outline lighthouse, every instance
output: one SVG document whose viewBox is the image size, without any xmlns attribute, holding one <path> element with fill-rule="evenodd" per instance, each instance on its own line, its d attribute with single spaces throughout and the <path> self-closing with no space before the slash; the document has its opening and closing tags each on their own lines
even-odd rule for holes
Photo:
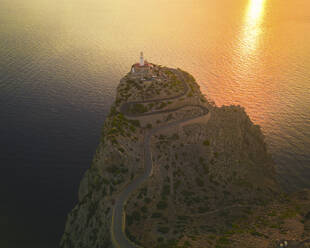
<svg viewBox="0 0 310 248">
<path fill-rule="evenodd" d="M 132 65 L 131 69 L 131 73 L 147 73 L 151 71 L 154 67 L 155 66 L 151 63 L 148 63 L 148 61 L 144 60 L 144 57 L 143 52 L 140 52 L 140 60 L 139 62 L 134 64 L 135 65 Z"/>
<path fill-rule="evenodd" d="M 144 66 L 144 59 L 143 52 L 141 52 L 140 55 L 140 66 Z"/>
</svg>

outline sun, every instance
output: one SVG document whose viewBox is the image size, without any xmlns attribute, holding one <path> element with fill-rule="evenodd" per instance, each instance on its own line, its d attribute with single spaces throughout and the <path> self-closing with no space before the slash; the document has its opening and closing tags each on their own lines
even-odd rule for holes
<svg viewBox="0 0 310 248">
<path fill-rule="evenodd" d="M 247 13 L 247 17 L 248 21 L 255 22 L 259 21 L 260 18 L 263 14 L 265 8 L 264 8 L 266 0 L 250 0 L 248 7 Z"/>
</svg>

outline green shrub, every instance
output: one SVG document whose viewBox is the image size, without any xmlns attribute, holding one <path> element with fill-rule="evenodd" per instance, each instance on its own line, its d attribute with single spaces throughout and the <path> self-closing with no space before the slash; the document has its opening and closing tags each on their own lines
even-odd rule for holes
<svg viewBox="0 0 310 248">
<path fill-rule="evenodd" d="M 191 247 L 191 245 L 189 241 L 185 241 L 183 247 L 186 248 Z"/>
<path fill-rule="evenodd" d="M 170 194 L 170 185 L 166 184 L 163 186 L 162 192 L 162 196 L 163 198 Z"/>
<path fill-rule="evenodd" d="M 157 109 L 161 109 L 167 106 L 167 103 L 163 102 L 161 102 L 159 106 L 158 105 Z"/>
<path fill-rule="evenodd" d="M 208 165 L 204 164 L 203 165 L 203 169 L 205 174 L 208 174 L 209 173 L 209 169 Z"/>
<path fill-rule="evenodd" d="M 197 177 L 196 180 L 196 182 L 199 187 L 203 187 L 204 186 L 204 182 L 201 178 Z"/>
<path fill-rule="evenodd" d="M 131 124 L 137 127 L 140 127 L 140 121 L 138 120 L 128 120 Z"/>
<path fill-rule="evenodd" d="M 231 243 L 231 242 L 227 237 L 223 236 L 221 237 L 217 240 L 216 248 L 217 247 L 225 247 Z"/>
<path fill-rule="evenodd" d="M 176 133 L 172 135 L 171 139 L 174 140 L 178 140 L 179 139 L 179 135 Z"/>
<path fill-rule="evenodd" d="M 134 211 L 132 214 L 133 221 L 134 220 L 138 222 L 140 221 L 141 217 L 140 213 L 138 211 Z"/>
<path fill-rule="evenodd" d="M 169 227 L 158 227 L 157 231 L 158 229 L 158 232 L 165 234 L 167 234 L 169 231 L 170 230 Z"/>
<path fill-rule="evenodd" d="M 145 206 L 144 205 L 141 209 L 141 210 L 143 213 L 147 213 L 148 212 L 148 208 Z"/>
<path fill-rule="evenodd" d="M 210 209 L 206 206 L 202 206 L 204 207 L 199 207 L 198 210 L 199 213 L 205 213 Z"/>
<path fill-rule="evenodd" d="M 133 224 L 133 220 L 132 216 L 128 215 L 126 215 L 126 221 L 128 225 L 129 226 Z"/>
<path fill-rule="evenodd" d="M 210 144 L 209 140 L 205 140 L 203 143 L 203 145 L 208 146 L 210 146 Z"/>
<path fill-rule="evenodd" d="M 261 237 L 265 237 L 267 236 L 259 232 L 255 231 L 251 231 L 251 235 Z"/>
<path fill-rule="evenodd" d="M 167 202 L 163 201 L 159 201 L 157 205 L 157 208 L 160 209 L 166 209 L 168 205 Z"/>
<path fill-rule="evenodd" d="M 174 189 L 176 189 L 180 186 L 181 182 L 179 179 L 175 181 L 174 185 Z"/>
<path fill-rule="evenodd" d="M 148 111 L 147 106 L 146 108 L 143 104 L 137 103 L 138 104 L 134 104 L 131 108 L 132 113 L 144 113 Z"/>
<path fill-rule="evenodd" d="M 152 218 L 161 218 L 162 216 L 163 215 L 159 212 L 154 212 L 151 217 Z"/>
</svg>

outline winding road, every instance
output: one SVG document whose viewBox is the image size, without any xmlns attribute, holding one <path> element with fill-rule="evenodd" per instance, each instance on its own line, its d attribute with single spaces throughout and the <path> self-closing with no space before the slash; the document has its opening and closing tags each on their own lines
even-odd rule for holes
<svg viewBox="0 0 310 248">
<path fill-rule="evenodd" d="M 151 137 L 155 134 L 160 131 L 195 119 L 210 114 L 208 109 L 204 106 L 200 105 L 186 104 L 180 107 L 172 109 L 155 111 L 147 113 L 139 114 L 130 114 L 128 110 L 130 109 L 130 105 L 143 103 L 158 102 L 168 100 L 174 100 L 185 96 L 189 92 L 189 87 L 184 78 L 181 71 L 177 70 L 178 75 L 182 80 L 184 87 L 184 91 L 180 94 L 172 97 L 166 98 L 156 99 L 141 101 L 136 101 L 124 103 L 120 108 L 120 112 L 124 114 L 125 117 L 131 117 L 129 118 L 138 117 L 173 112 L 186 107 L 200 107 L 203 111 L 202 115 L 194 117 L 187 118 L 156 127 L 150 130 L 145 131 L 143 144 L 144 150 L 144 164 L 145 170 L 143 174 L 139 177 L 135 179 L 129 184 L 126 187 L 118 196 L 115 202 L 112 214 L 111 229 L 110 228 L 111 236 L 111 240 L 114 248 L 135 248 L 140 247 L 128 239 L 125 232 L 125 217 L 126 215 L 124 209 L 126 202 L 131 194 L 135 191 L 148 179 L 151 174 L 152 170 L 152 156 L 150 146 Z"/>
</svg>

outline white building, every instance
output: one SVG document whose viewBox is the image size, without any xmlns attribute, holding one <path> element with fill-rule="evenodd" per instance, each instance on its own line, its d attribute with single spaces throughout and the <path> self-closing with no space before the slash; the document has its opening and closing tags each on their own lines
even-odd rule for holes
<svg viewBox="0 0 310 248">
<path fill-rule="evenodd" d="M 133 65 L 131 69 L 132 74 L 133 73 L 144 72 L 149 72 L 154 66 L 153 64 L 149 63 L 145 60 L 144 61 L 144 56 L 142 51 L 140 54 L 140 62 Z"/>
</svg>

